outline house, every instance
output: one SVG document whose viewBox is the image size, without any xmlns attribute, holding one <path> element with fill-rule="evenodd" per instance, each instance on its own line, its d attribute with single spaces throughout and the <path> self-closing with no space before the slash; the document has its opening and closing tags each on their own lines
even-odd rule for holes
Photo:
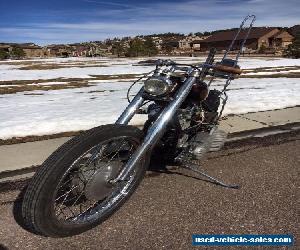
<svg viewBox="0 0 300 250">
<path fill-rule="evenodd" d="M 78 44 L 71 47 L 73 48 L 72 52 L 72 56 L 79 56 L 77 57 L 84 56 L 84 57 L 88 56 L 90 48 L 88 46 L 80 44 Z"/>
<path fill-rule="evenodd" d="M 68 50 L 69 55 L 76 57 L 88 57 L 103 56 L 108 51 L 107 46 L 99 42 L 89 42 L 85 43 L 76 43 L 68 45 L 67 52 Z"/>
<path fill-rule="evenodd" d="M 45 56 L 45 52 L 43 48 L 33 43 L 20 43 L 22 44 L 14 43 L 1 43 L 0 45 L 0 49 L 5 51 L 9 53 L 11 52 L 13 48 L 20 48 L 24 51 L 26 59 L 27 58 L 41 57 Z"/>
<path fill-rule="evenodd" d="M 91 46 L 90 47 L 88 52 L 88 56 L 93 57 L 99 56 L 103 56 L 104 52 L 103 54 L 104 50 L 101 49 L 100 46 L 97 46 L 93 45 Z"/>
<path fill-rule="evenodd" d="M 279 31 L 271 37 L 269 39 L 269 48 L 272 48 L 277 50 L 279 49 L 283 49 L 285 48 L 293 42 L 294 36 L 289 33 L 289 32 L 282 30 L 280 31 Z"/>
<path fill-rule="evenodd" d="M 19 47 L 19 48 L 23 49 L 26 58 L 43 57 L 45 56 L 45 52 L 43 48 L 33 43 L 25 43 L 21 44 L 16 44 L 15 47 Z"/>
<path fill-rule="evenodd" d="M 207 38 L 207 36 L 203 37 L 198 36 L 194 35 L 189 35 L 191 36 L 188 36 L 181 40 L 179 40 L 179 49 L 182 50 L 189 50 L 193 49 L 194 45 L 196 50 L 197 49 L 199 45 L 200 44 L 195 43 L 193 44 L 194 41 L 199 41 L 203 40 Z"/>
<path fill-rule="evenodd" d="M 295 25 L 289 28 L 289 33 L 295 37 L 298 35 L 299 37 L 300 33 L 300 25 Z"/>
<path fill-rule="evenodd" d="M 4 51 L 8 53 L 10 52 L 11 48 L 11 46 L 7 44 L 1 43 L 0 44 L 0 50 Z"/>
<path fill-rule="evenodd" d="M 71 55 L 72 55 L 72 47 L 68 45 L 64 45 L 62 44 L 60 45 L 49 45 L 45 47 L 45 54 L 49 57 L 67 57 Z"/>
<path fill-rule="evenodd" d="M 163 42 L 163 41 L 160 37 L 154 36 L 156 37 L 152 37 L 152 39 L 155 45 L 158 50 L 161 50 Z"/>
<path fill-rule="evenodd" d="M 276 49 L 283 49 L 291 43 L 294 37 L 287 32 L 273 27 L 253 27 L 251 31 L 245 44 L 245 51 L 256 51 L 261 48 Z M 238 29 L 234 29 L 229 31 L 222 31 L 214 33 L 209 37 L 203 40 L 198 40 L 193 42 L 195 51 L 207 51 L 213 47 L 220 51 L 225 50 L 229 47 Z M 240 45 L 247 33 L 247 30 L 242 30 L 233 46 L 233 50 L 239 49 Z M 195 46 L 197 43 L 197 47 Z"/>
</svg>

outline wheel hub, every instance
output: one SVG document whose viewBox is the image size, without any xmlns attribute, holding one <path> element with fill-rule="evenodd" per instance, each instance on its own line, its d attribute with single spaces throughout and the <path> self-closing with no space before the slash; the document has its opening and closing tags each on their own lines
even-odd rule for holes
<svg viewBox="0 0 300 250">
<path fill-rule="evenodd" d="M 87 182 L 85 189 L 85 196 L 90 200 L 101 200 L 107 197 L 111 192 L 114 186 L 108 181 L 116 177 L 121 167 L 122 163 L 120 162 L 113 162 L 113 161 L 108 163 L 104 162 L 100 162 L 97 167 L 99 168 L 92 176 L 87 179 L 91 179 Z"/>
</svg>

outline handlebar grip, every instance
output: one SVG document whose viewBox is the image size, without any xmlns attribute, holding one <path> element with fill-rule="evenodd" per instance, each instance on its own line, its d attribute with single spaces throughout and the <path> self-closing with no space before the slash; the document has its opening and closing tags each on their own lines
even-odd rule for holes
<svg viewBox="0 0 300 250">
<path fill-rule="evenodd" d="M 239 68 L 232 67 L 228 66 L 220 65 L 216 65 L 215 64 L 214 69 L 217 70 L 229 73 L 240 75 L 242 72 L 243 71 Z"/>
</svg>

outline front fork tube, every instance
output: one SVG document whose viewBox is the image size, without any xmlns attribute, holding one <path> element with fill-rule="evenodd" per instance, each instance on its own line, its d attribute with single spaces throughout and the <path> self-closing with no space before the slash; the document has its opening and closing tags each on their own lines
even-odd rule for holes
<svg viewBox="0 0 300 250">
<path fill-rule="evenodd" d="M 195 82 L 198 75 L 198 71 L 194 71 L 186 80 L 178 91 L 173 101 L 168 104 L 168 105 L 162 112 L 154 123 L 150 127 L 143 141 L 143 142 L 133 154 L 124 167 L 116 179 L 112 180 L 113 183 L 116 183 L 118 181 L 124 181 L 128 177 L 132 170 L 136 167 L 140 160 L 144 157 L 146 153 L 152 150 L 152 149 L 161 138 L 165 131 L 169 122 L 172 118 L 178 109 L 183 103 L 190 92 L 192 87 Z M 121 120 L 124 118 L 120 119 L 117 120 Z"/>
<path fill-rule="evenodd" d="M 137 110 L 141 107 L 144 101 L 143 94 L 144 90 L 143 86 L 138 93 L 137 93 L 133 99 L 120 116 L 115 123 L 116 124 L 122 124 L 127 125 L 135 114 Z"/>
</svg>

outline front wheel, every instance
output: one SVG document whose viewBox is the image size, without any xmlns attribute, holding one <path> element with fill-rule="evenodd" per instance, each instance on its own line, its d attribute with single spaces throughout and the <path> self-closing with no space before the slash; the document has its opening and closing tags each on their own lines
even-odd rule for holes
<svg viewBox="0 0 300 250">
<path fill-rule="evenodd" d="M 80 135 L 75 137 L 63 145 L 52 154 L 42 165 L 34 176 L 25 193 L 22 206 L 22 214 L 25 222 L 30 228 L 36 232 L 47 236 L 56 237 L 63 237 L 78 234 L 94 227 L 99 224 L 117 210 L 130 196 L 134 192 L 144 175 L 148 165 L 148 160 L 144 159 L 140 162 L 138 167 L 131 173 L 129 178 L 125 181 L 114 185 L 110 183 L 111 179 L 115 178 L 142 141 L 143 135 L 142 131 L 132 126 L 120 125 L 105 125 L 90 130 Z"/>
</svg>

